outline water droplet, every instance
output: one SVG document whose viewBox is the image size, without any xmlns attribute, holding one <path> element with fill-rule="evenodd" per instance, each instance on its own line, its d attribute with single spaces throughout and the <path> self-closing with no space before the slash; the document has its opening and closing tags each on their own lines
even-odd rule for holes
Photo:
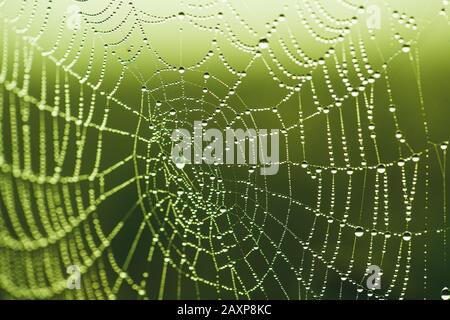
<svg viewBox="0 0 450 320">
<path fill-rule="evenodd" d="M 450 291 L 448 287 L 444 287 L 441 292 L 441 299 L 444 300 L 450 300 Z"/>
<path fill-rule="evenodd" d="M 403 233 L 402 237 L 404 241 L 410 241 L 412 237 L 412 234 L 408 231 L 407 231 Z"/>
<path fill-rule="evenodd" d="M 377 167 L 377 172 L 381 174 L 385 173 L 386 172 L 386 168 L 384 164 L 379 164 Z"/>
<path fill-rule="evenodd" d="M 355 236 L 358 237 L 362 237 L 364 233 L 364 231 L 362 227 L 357 227 L 355 230 Z"/>
<path fill-rule="evenodd" d="M 174 159 L 175 165 L 178 169 L 183 169 L 185 166 L 187 162 L 187 159 L 183 156 L 181 157 L 177 157 L 179 158 Z"/>
<path fill-rule="evenodd" d="M 259 48 L 262 49 L 267 49 L 269 47 L 269 43 L 267 39 L 263 38 L 262 40 L 261 38 L 258 44 Z"/>
</svg>

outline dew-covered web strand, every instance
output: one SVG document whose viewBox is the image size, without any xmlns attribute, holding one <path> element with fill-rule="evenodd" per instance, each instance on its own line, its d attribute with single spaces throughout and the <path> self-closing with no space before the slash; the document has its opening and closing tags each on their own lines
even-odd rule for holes
<svg viewBox="0 0 450 320">
<path fill-rule="evenodd" d="M 47 145 L 45 123 L 41 120 L 40 156 L 41 174 L 34 174 L 26 165 L 30 132 L 24 126 L 23 155 L 19 138 L 19 118 L 11 111 L 9 120 L 13 145 L 11 165 L 2 157 L 1 166 L 4 175 L 12 175 L 1 186 L 8 218 L 20 241 L 9 235 L 1 242 L 7 249 L 1 253 L 6 262 L 21 256 L 31 266 L 40 255 L 44 256 L 46 273 L 55 268 L 48 283 L 42 273 L 32 274 L 28 267 L 2 270 L 1 286 L 12 296 L 50 297 L 62 293 L 69 297 L 87 298 L 120 297 L 122 287 L 127 285 L 141 297 L 165 298 L 167 269 L 171 267 L 181 276 L 194 281 L 196 298 L 203 298 L 201 285 L 215 287 L 219 298 L 223 290 L 231 292 L 235 298 L 250 298 L 257 291 L 270 298 L 263 285 L 266 278 L 273 277 L 282 297 L 322 298 L 334 294 L 328 282 L 329 274 L 339 277 L 343 286 L 356 287 L 355 298 L 365 291 L 369 297 L 375 294 L 364 287 L 365 275 L 355 269 L 355 253 L 360 249 L 359 238 L 370 235 L 367 262 L 372 264 L 372 240 L 383 236 L 382 256 L 386 253 L 389 239 L 400 238 L 400 245 L 394 251 L 396 258 L 392 280 L 377 298 L 391 298 L 399 284 L 399 299 L 406 296 L 413 239 L 435 232 L 444 234 L 444 248 L 447 248 L 446 200 L 443 196 L 443 223 L 441 229 L 415 232 L 390 231 L 388 202 L 373 210 L 372 228 L 362 224 L 363 210 L 358 210 L 358 225 L 349 216 L 353 188 L 358 188 L 352 177 L 360 172 L 375 174 L 374 199 L 379 204 L 389 191 L 389 172 L 396 166 L 400 167 L 406 207 L 411 206 L 420 165 L 429 157 L 429 149 L 414 152 L 401 133 L 397 139 L 412 152 L 395 162 L 381 164 L 383 153 L 378 145 L 372 116 L 375 82 L 385 80 L 387 93 L 393 105 L 388 67 L 399 54 L 411 54 L 407 43 L 386 60 L 386 64 L 379 74 L 366 64 L 367 78 L 359 65 L 358 52 L 365 58 L 365 40 L 347 30 L 345 36 L 329 37 L 328 32 L 340 34 L 341 27 L 362 24 L 352 19 L 334 19 L 321 2 L 311 1 L 305 5 L 292 5 L 307 33 L 318 42 L 343 49 L 339 55 L 334 48 L 317 60 L 307 56 L 289 26 L 289 16 L 281 15 L 270 23 L 268 33 L 259 35 L 228 1 L 208 3 L 200 8 L 188 4 L 186 9 L 165 17 L 149 14 L 132 3 L 120 2 L 123 6 L 111 13 L 108 8 L 116 7 L 118 1 L 111 1 L 101 10 L 88 13 L 89 3 L 79 1 L 84 21 L 95 29 L 92 45 L 99 41 L 105 45 L 101 64 L 94 64 L 94 46 L 88 50 L 88 70 L 82 77 L 75 71 L 82 49 L 90 44 L 83 30 L 81 45 L 72 61 L 68 51 L 58 58 L 59 39 L 45 54 L 43 60 L 57 65 L 60 89 L 55 92 L 58 99 L 51 103 L 44 93 L 40 99 L 33 98 L 26 88 L 19 88 L 20 78 L 29 79 L 30 74 L 27 59 L 20 60 L 20 48 L 14 48 L 12 79 L 7 79 L 7 58 L 2 60 L 2 105 L 13 98 L 20 107 L 36 106 L 41 114 L 51 113 L 55 128 L 63 123 L 63 136 L 53 129 L 56 165 L 53 176 L 43 177 L 42 172 L 48 171 L 44 152 Z M 321 165 L 308 161 L 305 144 L 284 146 L 286 159 L 279 162 L 286 168 L 287 193 L 278 193 L 268 179 L 255 177 L 256 170 L 250 167 L 247 180 L 237 173 L 232 179 L 222 176 L 220 167 L 209 166 L 201 169 L 181 170 L 169 162 L 170 131 L 158 126 L 158 121 L 170 126 L 189 126 L 191 117 L 199 111 L 210 124 L 224 123 L 258 129 L 256 114 L 274 114 L 284 135 L 300 132 L 300 141 L 309 141 L 303 126 L 323 116 L 329 164 Z M 187 22 L 200 29 L 217 33 L 222 41 L 228 41 L 238 51 L 251 56 L 243 74 L 233 68 L 233 60 L 228 61 L 218 41 L 212 44 L 212 49 L 198 64 L 183 66 L 183 26 Z M 286 89 L 286 95 L 275 106 L 249 107 L 239 92 L 241 83 L 257 59 L 262 60 L 268 72 L 280 88 Z M 205 68 L 207 61 L 218 56 L 228 72 L 239 78 L 233 84 L 212 73 L 200 86 L 207 89 L 201 96 L 209 95 L 208 83 L 219 82 L 227 92 L 224 97 L 216 93 L 216 105 L 209 102 L 201 108 L 186 106 L 196 101 L 186 90 L 190 83 L 186 77 Z M 88 127 L 99 132 L 94 171 L 82 175 L 79 169 L 71 177 L 58 174 L 69 148 L 71 127 L 77 128 L 77 158 L 80 164 Z M 138 200 L 119 224 L 106 236 L 102 230 L 99 205 L 131 184 L 137 186 Z M 171 65 L 152 45 L 152 36 L 143 31 L 146 24 L 166 24 L 178 18 L 180 47 L 179 65 Z M 106 148 L 101 139 L 106 133 L 127 137 L 133 146 L 132 154 L 101 172 L 102 153 Z M 126 26 L 135 12 L 157 19 L 153 21 L 142 19 L 132 22 L 131 30 L 142 34 L 143 44 L 127 58 L 114 51 L 125 45 L 131 33 L 114 43 L 108 43 L 107 36 Z M 39 42 L 48 27 L 47 17 L 31 43 L 20 35 L 28 33 L 38 11 L 38 1 L 32 1 L 31 12 L 24 27 L 16 27 L 19 17 L 5 22 L 5 34 L 18 29 L 19 38 L 30 51 L 42 52 Z M 132 215 L 138 212 L 143 216 L 124 261 L 119 264 L 111 244 Z M 146 229 L 153 235 L 148 251 L 148 264 L 162 264 L 160 276 L 143 272 L 141 280 L 133 274 L 133 259 Z M 306 172 L 318 189 L 315 207 L 311 207 L 292 191 L 293 172 L 299 168 Z M 283 112 L 289 101 L 299 99 L 301 90 L 312 90 L 316 111 L 309 114 L 299 109 L 299 120 L 289 126 Z M 353 101 L 356 106 L 358 138 L 361 150 L 361 165 L 355 165 L 356 156 L 347 151 L 349 134 L 345 131 L 350 120 L 341 111 Z M 129 105 L 115 96 L 128 71 L 142 86 L 140 107 Z M 128 131 L 108 127 L 110 108 L 122 108 L 137 116 L 137 127 Z M 97 99 L 84 114 L 84 89 L 78 109 L 67 103 L 73 88 L 69 81 L 73 76 L 81 81 L 79 87 L 93 89 L 92 98 Z M 65 291 L 65 265 L 79 264 L 86 279 L 82 291 Z M 108 54 L 114 54 L 121 67 L 115 87 L 109 91 L 102 91 Z M 149 50 L 159 71 L 148 80 L 135 65 L 142 50 Z M 301 208 L 314 219 L 307 236 L 303 239 L 289 226 L 302 220 L 295 214 Z M 334 181 L 340 175 L 347 176 L 346 205 L 341 209 L 332 205 L 336 197 Z M 277 259 L 284 261 L 299 284 L 298 295 L 287 292 L 287 278 L 274 267 Z M 352 257 L 343 265 L 336 260 L 342 250 L 340 239 L 348 231 L 354 233 Z M 213 257 L 217 278 L 202 277 L 197 262 L 200 253 Z M 107 185 L 108 175 L 131 163 L 135 174 L 118 185 Z M 319 102 L 325 99 L 316 92 L 320 80 L 318 70 L 323 71 L 333 103 L 325 107 Z M 445 194 L 446 144 L 432 144 L 441 165 L 443 194 Z M 348 92 L 339 98 L 328 69 L 330 60 Z M 235 18 L 255 40 L 256 46 L 239 39 L 231 23 Z M 369 164 L 366 159 L 367 131 L 361 127 L 369 121 L 369 139 L 376 153 L 377 164 Z M 280 43 L 282 54 L 307 69 L 306 73 L 290 70 L 274 47 Z M 159 174 L 168 182 L 175 182 L 182 192 L 174 193 L 151 182 Z M 16 214 L 15 193 L 18 197 L 32 235 L 30 239 Z M 137 147 L 139 143 L 158 144 L 161 152 L 156 158 L 149 153 L 141 154 Z M 217 231 L 202 232 L 204 222 L 193 214 L 204 209 Z M 341 142 L 331 127 L 329 115 L 339 112 Z M 156 126 L 159 142 L 140 134 L 140 127 Z M 267 265 L 257 272 L 247 256 L 253 254 L 260 256 Z M 32 218 L 31 206 L 36 206 L 46 232 L 42 234 Z M 290 258 L 282 243 L 294 240 L 300 253 Z M 276 199 L 284 201 L 283 216 L 269 210 L 269 204 Z M 127 13 L 113 29 L 101 26 L 123 11 Z M 244 207 L 237 203 L 226 208 L 226 195 L 244 198 Z M 345 165 L 337 165 L 335 142 L 342 145 Z M 34 199 L 24 186 L 13 188 L 12 180 L 28 182 L 34 190 Z M 275 238 L 267 232 L 271 222 L 282 227 L 281 235 Z M 14 286 L 9 279 L 28 274 L 32 281 Z M 174 86 L 181 86 L 181 96 L 169 99 L 166 90 Z M 361 6 L 348 1 L 337 1 L 354 14 Z M 333 222 L 340 223 L 335 244 L 329 240 Z M 316 7 L 328 22 L 322 25 L 320 13 L 311 21 L 305 18 Z M 419 55 L 410 56 L 417 69 L 415 76 L 420 88 Z M 103 114 L 101 122 L 95 124 L 91 112 L 99 107 Z M 414 167 L 414 178 L 408 182 L 405 166 L 411 162 Z M 277 37 L 278 29 L 285 25 L 289 30 L 289 38 Z M 353 84 L 348 75 L 350 70 L 357 73 L 362 84 Z M 89 207 L 85 205 L 83 197 L 85 179 L 88 183 Z M 330 205 L 326 199 L 327 177 L 331 174 Z M 117 274 L 112 283 L 106 271 L 105 262 Z M 182 297 L 184 290 L 180 276 L 177 285 L 177 298 Z M 384 210 L 384 229 L 379 229 L 377 217 Z M 231 238 L 232 244 L 213 244 L 224 237 Z M 248 236 L 237 235 L 233 228 L 243 227 Z M 226 217 L 228 225 L 221 230 L 218 218 Z M 100 78 L 95 81 L 93 70 L 100 65 Z M 199 24 L 217 20 L 218 28 Z M 230 271 L 232 282 L 221 275 L 222 270 Z M 150 87 L 152 77 L 159 79 L 159 87 Z M 165 75 L 178 74 L 178 80 L 165 80 Z M 178 109 L 170 104 L 182 100 L 184 108 Z M 42 88 L 46 87 L 46 71 L 41 73 Z M 297 153 L 302 153 L 302 161 L 289 159 Z M 213 10 L 208 14 L 190 12 L 199 9 Z M 231 97 L 237 97 L 241 105 L 231 105 Z M 320 243 L 311 244 L 319 234 L 324 240 Z M 23 1 L 19 16 L 24 14 L 27 1 Z M 53 267 L 54 257 L 60 257 L 62 262 Z M 393 118 L 398 129 L 397 113 L 393 107 Z M 250 271 L 251 277 L 243 278 L 243 269 Z M 322 220 L 328 222 L 326 230 L 319 227 Z M 106 106 L 98 105 L 102 97 L 106 97 Z M 406 273 L 400 274 L 404 256 Z M 448 289 L 442 288 L 442 298 L 448 296 Z M 163 257 L 162 263 L 155 254 L 158 249 Z M 76 37 L 74 32 L 69 43 L 74 46 Z M 259 226 L 256 219 L 262 212 L 263 219 Z M 246 249 L 248 238 L 253 245 L 251 250 Z M 101 186 L 102 194 L 96 191 L 95 182 Z M 164 225 L 171 225 L 176 232 L 170 232 Z M 227 263 L 219 263 L 220 256 L 225 256 Z M 67 184 L 74 184 L 75 191 L 68 190 Z M 164 101 L 155 99 L 163 91 Z M 325 275 L 316 272 L 325 266 Z M 149 163 L 143 173 L 141 163 Z M 295 43 L 295 53 L 288 47 Z M 225 112 L 232 112 L 233 118 L 227 117 Z M 43 186 L 47 181 L 56 187 Z M 176 242 L 178 238 L 182 241 L 181 249 Z M 270 245 L 260 246 L 261 239 Z M 19 164 L 24 155 L 24 168 Z M 153 287 L 146 282 L 153 278 Z M 27 115 L 20 120 L 27 123 Z M 251 234 L 258 229 L 258 237 Z M 59 250 L 53 243 L 61 243 Z M 195 250 L 191 256 L 187 248 Z M 60 204 L 55 206 L 53 196 Z M 344 209 L 343 219 L 338 215 Z M 331 259 L 325 256 L 331 250 Z"/>
</svg>

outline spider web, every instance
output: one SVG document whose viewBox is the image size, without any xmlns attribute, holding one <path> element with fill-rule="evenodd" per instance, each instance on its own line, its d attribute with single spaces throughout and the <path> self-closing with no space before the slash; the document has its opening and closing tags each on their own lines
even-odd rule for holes
<svg viewBox="0 0 450 320">
<path fill-rule="evenodd" d="M 115 299 L 120 298 L 155 299 L 359 299 L 448 298 L 448 234 L 447 181 L 448 93 L 443 85 L 448 79 L 450 65 L 446 60 L 450 47 L 442 38 L 449 35 L 448 1 L 428 1 L 427 6 L 396 1 L 273 1 L 263 7 L 260 1 L 210 1 L 152 4 L 142 1 L 5 1 L 1 1 L 2 51 L 0 81 L 0 287 L 7 298 Z M 171 132 L 178 127 L 193 130 L 194 121 L 202 121 L 204 128 L 280 129 L 280 170 L 276 176 L 259 176 L 260 165 L 175 165 L 171 159 Z M 368 266 L 380 266 L 381 289 L 371 290 L 366 285 Z M 67 267 L 77 265 L 81 273 L 81 289 L 67 289 Z M 367 8 L 379 8 L 381 15 L 380 29 L 367 27 Z"/>
</svg>

